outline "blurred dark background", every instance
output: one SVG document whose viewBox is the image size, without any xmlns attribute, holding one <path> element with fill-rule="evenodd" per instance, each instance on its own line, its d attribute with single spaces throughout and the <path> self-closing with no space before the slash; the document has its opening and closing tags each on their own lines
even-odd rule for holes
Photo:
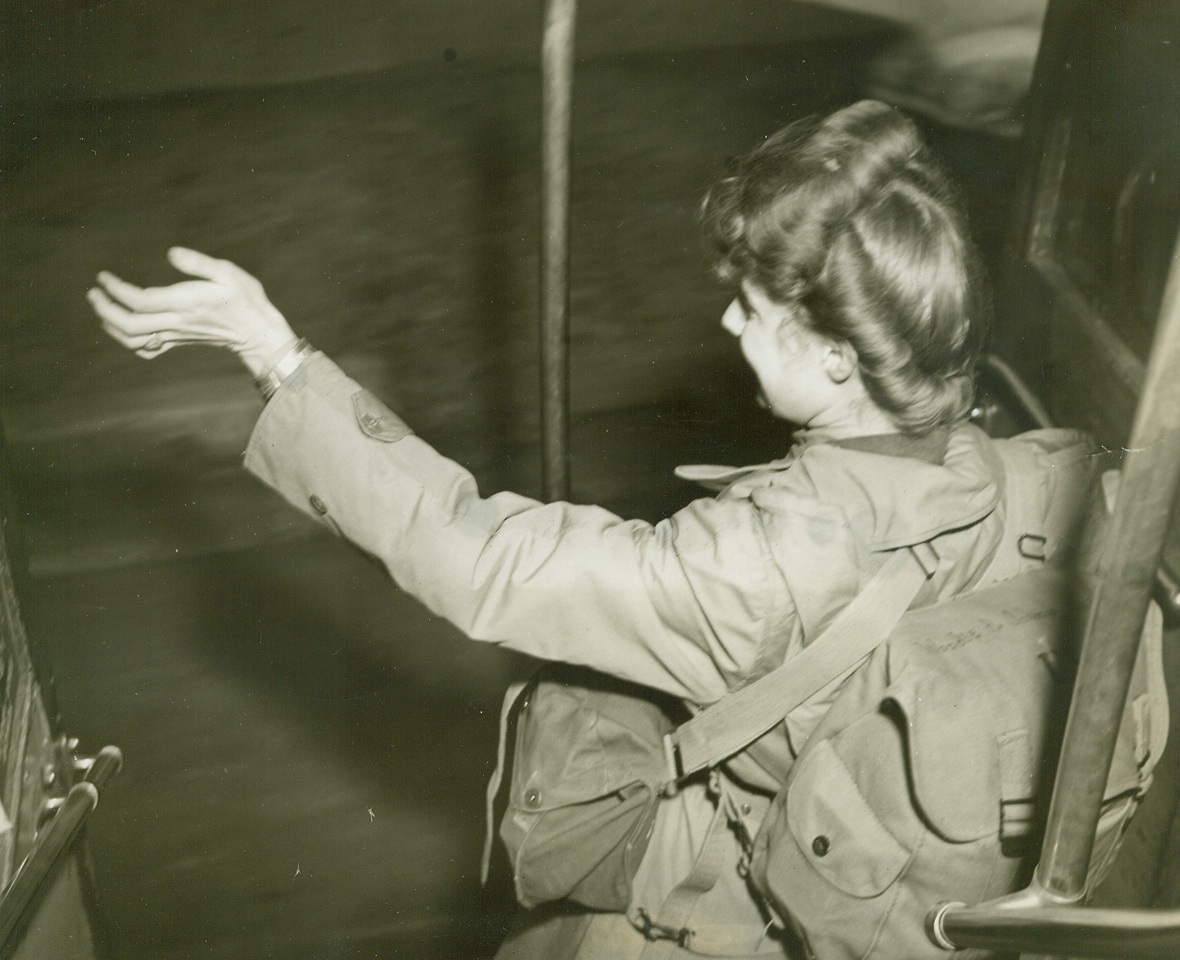
<svg viewBox="0 0 1180 960">
<path fill-rule="evenodd" d="M 500 692 L 528 664 L 468 642 L 395 589 L 359 554 L 307 523 L 240 471 L 240 456 L 261 402 L 231 357 L 191 348 L 145 364 L 106 339 L 85 305 L 85 290 L 104 267 L 143 284 L 171 280 L 163 252 L 177 242 L 234 260 L 259 277 L 294 326 L 410 419 L 420 434 L 473 469 L 484 488 L 539 493 L 537 330 L 540 3 L 237 2 L 37 4 L 5 0 L 0 310 L 0 410 L 11 454 L 25 621 L 49 665 L 65 726 L 89 748 L 118 743 L 127 761 L 89 829 L 99 905 L 114 958 L 480 957 L 492 951 L 512 906 L 502 873 L 486 892 L 477 883 L 484 783 L 493 766 Z M 919 110 L 932 142 L 962 180 L 980 242 L 995 257 L 1018 181 L 1019 104 L 1036 40 L 1037 3 L 1002 3 L 949 20 L 920 5 L 599 0 L 580 9 L 574 103 L 572 305 L 573 498 L 654 520 L 696 494 L 669 473 L 677 462 L 741 462 L 781 454 L 787 436 L 752 404 L 751 383 L 717 322 L 728 295 L 712 281 L 695 219 L 699 196 L 728 160 L 786 121 L 877 92 Z M 965 28 L 986 33 L 989 17 L 1010 33 L 988 37 L 991 71 L 952 88 L 929 79 L 945 62 L 917 53 Z"/>
</svg>

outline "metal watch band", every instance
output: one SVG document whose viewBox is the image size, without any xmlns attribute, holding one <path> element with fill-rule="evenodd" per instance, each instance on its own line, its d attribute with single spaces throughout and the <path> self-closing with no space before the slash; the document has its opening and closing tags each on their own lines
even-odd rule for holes
<svg viewBox="0 0 1180 960">
<path fill-rule="evenodd" d="M 266 372 L 256 379 L 256 383 L 262 395 L 264 400 L 269 400 L 289 377 L 293 375 L 315 351 L 311 344 L 307 340 L 300 338 L 295 345 Z"/>
</svg>

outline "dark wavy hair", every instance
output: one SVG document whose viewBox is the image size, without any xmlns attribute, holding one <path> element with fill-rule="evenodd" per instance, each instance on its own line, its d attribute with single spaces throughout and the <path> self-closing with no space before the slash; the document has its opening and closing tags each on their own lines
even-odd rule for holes
<svg viewBox="0 0 1180 960">
<path fill-rule="evenodd" d="M 858 356 L 861 375 L 870 397 L 907 433 L 920 434 L 967 417 L 973 401 L 975 368 L 989 327 L 989 306 L 982 272 L 956 195 L 912 121 L 887 104 L 864 100 L 830 115 L 792 123 L 737 161 L 733 173 L 712 186 L 703 204 L 703 221 L 718 254 L 717 273 L 727 282 L 753 281 L 777 302 L 795 307 L 816 332 L 851 344 Z"/>
</svg>

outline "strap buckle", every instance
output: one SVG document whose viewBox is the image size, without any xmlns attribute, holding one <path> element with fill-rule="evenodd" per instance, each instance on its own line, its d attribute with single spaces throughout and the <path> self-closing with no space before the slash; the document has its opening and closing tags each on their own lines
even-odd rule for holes
<svg viewBox="0 0 1180 960">
<path fill-rule="evenodd" d="M 680 947 L 686 949 L 694 933 L 691 929 L 686 927 L 676 928 L 655 922 L 645 909 L 641 907 L 637 909 L 637 917 L 632 921 L 643 937 L 650 942 L 661 940 L 670 940 Z"/>
<path fill-rule="evenodd" d="M 910 546 L 910 551 L 915 560 L 921 568 L 928 580 L 933 577 L 939 568 L 940 558 L 937 552 L 931 543 L 927 541 L 917 543 Z"/>
<path fill-rule="evenodd" d="M 1047 539 L 1044 535 L 1025 533 L 1018 539 L 1018 550 L 1023 558 L 1045 562 L 1047 558 Z"/>
<path fill-rule="evenodd" d="M 685 776 L 679 745 L 675 738 L 675 730 L 663 735 L 663 743 L 666 766 L 665 770 L 667 781 L 662 789 L 665 797 L 672 797 L 677 794 L 679 781 Z"/>
</svg>

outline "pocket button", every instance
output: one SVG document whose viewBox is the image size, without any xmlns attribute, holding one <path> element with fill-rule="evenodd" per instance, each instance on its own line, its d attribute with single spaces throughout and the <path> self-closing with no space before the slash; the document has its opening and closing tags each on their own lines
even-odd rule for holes
<svg viewBox="0 0 1180 960">
<path fill-rule="evenodd" d="M 534 808 L 540 807 L 541 801 L 541 791 L 536 788 L 531 788 L 525 792 L 524 800 L 527 807 Z"/>
</svg>

